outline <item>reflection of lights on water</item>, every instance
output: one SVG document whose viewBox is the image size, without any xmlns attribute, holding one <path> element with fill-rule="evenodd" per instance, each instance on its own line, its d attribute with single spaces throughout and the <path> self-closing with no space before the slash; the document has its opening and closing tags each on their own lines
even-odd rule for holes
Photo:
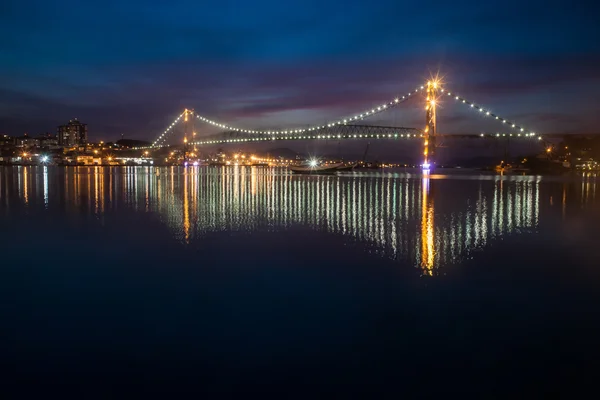
<svg viewBox="0 0 600 400">
<path fill-rule="evenodd" d="M 463 194 L 464 198 L 472 200 L 475 207 L 471 209 L 455 207 L 435 216 L 434 201 L 437 210 L 444 210 L 447 191 L 431 191 L 433 183 L 425 173 L 421 181 L 407 176 L 384 176 L 372 179 L 356 177 L 344 179 L 322 175 L 308 180 L 275 175 L 264 169 L 216 169 L 199 167 L 189 171 L 176 168 L 128 167 L 123 175 L 105 172 L 106 186 L 102 174 L 91 180 L 84 178 L 88 174 L 94 174 L 94 170 L 74 174 L 70 168 L 65 175 L 64 200 L 71 205 L 85 199 L 97 202 L 97 207 L 90 207 L 91 211 L 101 213 L 120 203 L 156 215 L 185 243 L 193 244 L 195 239 L 211 232 L 230 231 L 281 230 L 296 224 L 339 235 L 364 243 L 369 249 L 387 257 L 410 262 L 427 274 L 435 274 L 436 268 L 458 262 L 471 251 L 504 234 L 537 226 L 540 196 L 537 180 L 502 181 L 480 183 L 488 189 Z M 48 184 L 46 176 L 39 180 L 32 180 L 33 170 L 25 170 L 14 184 L 19 186 L 23 202 L 33 204 L 33 196 L 52 198 L 53 186 Z M 584 201 L 593 201 L 592 184 L 588 189 L 583 186 Z M 447 184 L 436 181 L 436 190 Z M 91 187 L 92 195 L 87 195 Z"/>
<path fill-rule="evenodd" d="M 433 199 L 429 197 L 429 190 L 430 178 L 423 178 L 422 181 L 421 228 L 421 258 L 420 262 L 423 270 L 423 274 L 428 275 L 432 275 L 434 266 L 435 251 L 434 242 L 435 238 L 434 221 L 434 216 Z"/>
</svg>

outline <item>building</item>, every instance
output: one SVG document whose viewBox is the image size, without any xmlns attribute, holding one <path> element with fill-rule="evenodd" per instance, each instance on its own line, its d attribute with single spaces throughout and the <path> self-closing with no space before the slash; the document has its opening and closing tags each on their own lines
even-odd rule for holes
<svg viewBox="0 0 600 400">
<path fill-rule="evenodd" d="M 28 136 L 30 135 L 24 134 L 23 136 L 17 137 L 15 139 L 15 146 L 25 148 L 38 147 L 40 143 L 39 144 L 39 139 Z"/>
<path fill-rule="evenodd" d="M 59 126 L 57 130 L 58 136 L 58 141 L 59 145 L 65 147 L 72 146 L 85 145 L 87 142 L 87 124 L 82 123 L 76 119 L 70 120 L 68 124 Z"/>
<path fill-rule="evenodd" d="M 37 138 L 39 142 L 39 146 L 42 148 L 49 149 L 55 149 L 59 148 L 58 137 L 49 133 L 45 133 L 47 134 L 39 135 Z"/>
<path fill-rule="evenodd" d="M 78 165 L 83 165 L 87 166 L 100 165 L 102 164 L 102 160 L 100 157 L 96 157 L 87 155 L 83 156 L 77 156 L 76 161 Z"/>
<path fill-rule="evenodd" d="M 10 147 L 14 146 L 15 142 L 15 138 L 11 136 L 7 135 L 0 135 L 0 147 Z"/>
</svg>

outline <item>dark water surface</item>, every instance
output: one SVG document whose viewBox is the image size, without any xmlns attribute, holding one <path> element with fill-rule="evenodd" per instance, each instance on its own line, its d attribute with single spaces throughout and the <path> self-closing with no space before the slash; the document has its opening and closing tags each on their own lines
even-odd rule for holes
<svg viewBox="0 0 600 400">
<path fill-rule="evenodd" d="M 30 389 L 75 394 L 80 398 L 109 398 L 133 394 L 177 398 L 206 393 L 211 399 L 265 393 L 281 398 L 335 397 L 385 398 L 408 393 L 409 397 L 464 393 L 476 398 L 504 398 L 508 394 L 532 393 L 544 398 L 555 392 L 571 397 L 588 388 L 600 370 L 600 193 L 598 177 L 588 175 L 565 178 L 483 176 L 472 174 L 423 176 L 400 171 L 340 176 L 291 176 L 282 170 L 265 168 L 108 168 L 0 167 L 0 319 L 0 361 L 3 367 L 1 391 L 24 396 Z"/>
</svg>

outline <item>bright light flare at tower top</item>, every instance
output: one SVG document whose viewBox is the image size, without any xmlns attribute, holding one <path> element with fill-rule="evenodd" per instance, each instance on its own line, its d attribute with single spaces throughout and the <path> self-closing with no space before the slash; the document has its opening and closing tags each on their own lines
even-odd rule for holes
<svg viewBox="0 0 600 400">
<path fill-rule="evenodd" d="M 443 77 L 438 73 L 440 72 L 436 72 L 434 76 L 434 74 L 430 74 L 430 76 L 428 80 L 428 84 L 433 86 L 433 88 L 437 89 L 441 88 L 444 84 L 445 83 Z"/>
</svg>

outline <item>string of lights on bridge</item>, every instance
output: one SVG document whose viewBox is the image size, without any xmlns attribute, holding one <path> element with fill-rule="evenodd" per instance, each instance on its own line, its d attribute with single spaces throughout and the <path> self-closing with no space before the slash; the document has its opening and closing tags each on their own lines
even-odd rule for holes
<svg viewBox="0 0 600 400">
<path fill-rule="evenodd" d="M 423 135 L 412 134 L 373 134 L 369 135 L 365 134 L 357 134 L 351 135 L 345 134 L 343 135 L 316 135 L 294 136 L 275 136 L 268 139 L 269 140 L 295 140 L 318 139 L 327 139 L 366 138 L 396 138 L 394 139 L 403 138 L 410 139 L 412 138 L 423 137 Z M 199 145 L 230 143 L 241 142 L 264 141 L 266 140 L 263 138 L 243 138 L 239 139 L 225 139 L 193 142 L 192 144 Z"/>
<path fill-rule="evenodd" d="M 517 132 L 516 137 L 535 137 L 537 133 L 533 132 L 526 132 L 525 128 L 514 123 L 495 114 L 481 106 L 467 100 L 466 99 L 442 88 L 440 91 L 443 94 L 452 98 L 456 101 L 478 111 L 482 115 L 486 117 L 490 117 L 501 122 L 502 123 L 508 125 L 511 130 L 516 130 Z M 501 136 L 501 134 L 497 133 L 496 132 L 495 136 Z M 480 136 L 487 136 L 483 132 Z M 537 136 L 540 141 L 542 136 Z M 513 134 L 509 134 L 509 136 L 513 136 Z M 440 96 L 441 99 L 445 96 Z M 507 136 L 503 133 L 502 136 Z"/>
<path fill-rule="evenodd" d="M 416 94 L 424 88 L 421 86 L 403 96 L 394 99 L 388 102 L 356 114 L 350 117 L 333 121 L 323 125 L 316 125 L 306 128 L 279 130 L 254 130 L 236 127 L 209 119 L 200 115 L 195 115 L 199 120 L 217 127 L 236 132 L 251 134 L 272 135 L 286 135 L 303 134 L 309 132 L 318 131 L 337 126 L 363 120 L 368 117 L 385 111 L 406 101 L 412 96 Z"/>
<path fill-rule="evenodd" d="M 424 135 L 410 134 L 382 134 L 360 135 L 340 134 L 336 135 L 316 134 L 321 131 L 341 125 L 348 125 L 386 111 L 406 101 L 426 88 L 422 85 L 404 95 L 397 97 L 390 101 L 347 118 L 337 120 L 321 125 L 316 125 L 304 128 L 281 130 L 257 130 L 235 127 L 231 125 L 216 121 L 187 110 L 180 114 L 152 144 L 152 148 L 164 147 L 167 137 L 178 123 L 187 113 L 195 116 L 199 121 L 233 132 L 247 134 L 268 135 L 270 140 L 337 139 L 346 138 L 403 138 L 420 137 Z M 441 88 L 440 91 L 441 95 L 435 101 L 448 97 L 476 111 L 483 116 L 492 118 L 506 125 L 517 133 L 480 134 L 481 137 L 498 137 L 502 136 L 535 137 L 536 133 L 528 131 L 523 127 L 500 116 L 456 94 Z M 200 145 L 238 142 L 265 141 L 264 137 L 250 138 L 244 138 L 200 141 L 193 142 L 190 144 Z M 541 136 L 536 136 L 541 141 Z"/>
<path fill-rule="evenodd" d="M 171 132 L 181 118 L 183 118 L 186 112 L 185 110 L 184 112 L 179 115 L 166 129 L 157 139 L 153 142 L 151 147 L 161 147 L 163 146 L 159 146 L 160 142 L 164 142 L 166 139 L 166 135 Z"/>
</svg>

